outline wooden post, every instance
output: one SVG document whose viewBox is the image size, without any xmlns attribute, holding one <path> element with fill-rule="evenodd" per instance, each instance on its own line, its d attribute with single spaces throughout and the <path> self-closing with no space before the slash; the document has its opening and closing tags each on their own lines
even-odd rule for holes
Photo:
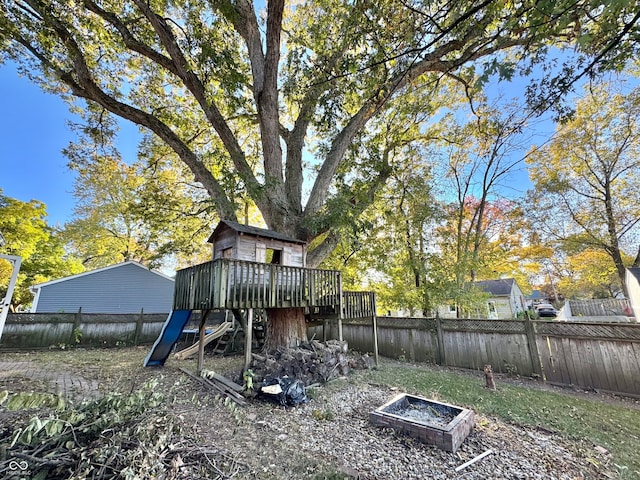
<svg viewBox="0 0 640 480">
<path fill-rule="evenodd" d="M 136 325 L 136 327 L 134 337 L 134 345 L 138 345 L 144 322 L 144 309 L 142 308 L 137 320 Z"/>
<path fill-rule="evenodd" d="M 220 295 L 219 306 L 226 308 L 230 308 L 231 305 L 227 298 L 228 290 L 227 288 L 229 280 L 229 260 L 221 260 L 219 273 L 220 277 L 219 289 Z"/>
<path fill-rule="evenodd" d="M 342 342 L 343 340 L 343 329 L 342 327 L 344 299 L 343 298 L 341 273 L 337 273 L 338 281 L 338 297 L 339 303 L 338 308 L 339 306 L 338 325 L 338 331 L 339 341 Z"/>
<path fill-rule="evenodd" d="M 526 317 L 524 323 L 525 330 L 531 361 L 532 369 L 535 374 L 539 375 L 542 380 L 546 382 L 546 378 L 542 364 L 542 363 L 537 345 L 535 329 L 534 323 Z"/>
<path fill-rule="evenodd" d="M 440 317 L 437 314 L 436 319 L 436 326 L 437 330 L 436 332 L 437 336 L 438 356 L 438 364 L 444 366 L 446 365 L 446 358 L 444 344 L 444 338 L 442 324 Z"/>
<path fill-rule="evenodd" d="M 270 281 L 270 288 L 268 304 L 269 307 L 277 307 L 276 301 L 277 297 L 276 295 L 277 285 L 277 280 L 276 269 L 275 265 L 269 265 Z"/>
<path fill-rule="evenodd" d="M 249 369 L 251 363 L 252 345 L 252 340 L 253 308 L 249 308 L 247 311 L 247 316 L 245 336 L 245 354 L 244 367 L 243 372 Z"/>
<path fill-rule="evenodd" d="M 372 321 L 373 327 L 374 349 L 374 354 L 375 364 L 377 368 L 379 365 L 378 340 L 377 329 L 377 322 L 376 301 L 375 292 L 371 292 L 372 310 Z"/>
<path fill-rule="evenodd" d="M 72 328 L 72 330 L 70 336 L 70 344 L 73 345 L 76 343 L 76 333 L 79 329 L 82 321 L 82 307 L 79 307 L 78 311 L 74 316 L 74 322 Z"/>
<path fill-rule="evenodd" d="M 206 335 L 206 320 L 211 310 L 207 310 L 202 313 L 202 316 L 199 328 L 199 343 L 198 354 L 197 373 L 199 376 L 203 368 L 204 358 L 204 353 L 205 345 L 204 338 Z"/>
</svg>

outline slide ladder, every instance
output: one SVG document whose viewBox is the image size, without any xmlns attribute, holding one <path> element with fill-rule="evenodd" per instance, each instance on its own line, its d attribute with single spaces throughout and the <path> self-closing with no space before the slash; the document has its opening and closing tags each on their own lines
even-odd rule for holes
<svg viewBox="0 0 640 480">
<path fill-rule="evenodd" d="M 188 322 L 191 316 L 192 310 L 174 310 L 169 315 L 165 323 L 159 336 L 155 342 L 151 350 L 144 361 L 144 366 L 162 366 L 165 362 L 175 344 L 179 339 L 185 326 Z"/>
<path fill-rule="evenodd" d="M 204 336 L 204 344 L 205 346 L 214 340 L 223 336 L 229 329 L 233 327 L 233 322 L 224 322 L 219 325 L 210 333 Z M 192 356 L 198 352 L 200 344 L 200 340 L 191 346 L 186 348 L 175 354 L 174 353 L 174 358 L 179 360 L 183 360 Z"/>
</svg>

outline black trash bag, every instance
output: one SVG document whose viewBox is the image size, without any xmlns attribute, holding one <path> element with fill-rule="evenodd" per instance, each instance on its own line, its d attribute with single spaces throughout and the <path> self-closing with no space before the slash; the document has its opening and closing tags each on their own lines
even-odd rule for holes
<svg viewBox="0 0 640 480">
<path fill-rule="evenodd" d="M 265 378 L 261 387 L 261 391 L 266 397 L 283 405 L 293 406 L 308 402 L 304 384 L 300 381 L 287 376 L 275 378 Z"/>
</svg>

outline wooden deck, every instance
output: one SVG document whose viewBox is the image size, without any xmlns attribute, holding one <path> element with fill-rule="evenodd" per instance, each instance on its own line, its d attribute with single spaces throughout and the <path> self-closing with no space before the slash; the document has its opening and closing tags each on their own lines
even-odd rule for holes
<svg viewBox="0 0 640 480">
<path fill-rule="evenodd" d="M 201 310 L 263 308 L 306 308 L 314 316 L 337 316 L 342 308 L 343 318 L 368 318 L 375 315 L 375 304 L 374 295 L 370 292 L 342 292 L 340 271 L 313 269 L 260 263 L 229 259 L 219 259 L 177 271 L 175 281 L 174 310 Z"/>
</svg>

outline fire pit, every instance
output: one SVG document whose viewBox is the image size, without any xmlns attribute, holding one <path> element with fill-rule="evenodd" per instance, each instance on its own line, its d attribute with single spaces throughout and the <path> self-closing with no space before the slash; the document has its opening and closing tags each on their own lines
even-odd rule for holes
<svg viewBox="0 0 640 480">
<path fill-rule="evenodd" d="M 406 394 L 401 394 L 369 414 L 373 425 L 395 429 L 421 441 L 432 444 L 446 451 L 455 452 L 472 430 L 474 425 L 474 413 L 470 410 Z"/>
</svg>

